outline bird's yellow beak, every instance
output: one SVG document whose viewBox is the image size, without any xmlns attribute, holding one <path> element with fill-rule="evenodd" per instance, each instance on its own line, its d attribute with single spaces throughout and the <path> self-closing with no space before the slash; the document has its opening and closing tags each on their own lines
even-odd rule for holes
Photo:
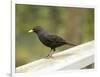
<svg viewBox="0 0 100 77">
<path fill-rule="evenodd" d="M 29 30 L 28 33 L 34 32 L 33 31 L 33 30 Z"/>
</svg>

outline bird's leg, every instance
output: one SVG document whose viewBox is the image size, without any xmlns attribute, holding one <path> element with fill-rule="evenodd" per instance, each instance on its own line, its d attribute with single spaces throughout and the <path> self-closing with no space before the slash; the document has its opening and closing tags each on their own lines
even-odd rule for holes
<svg viewBox="0 0 100 77">
<path fill-rule="evenodd" d="M 48 57 L 50 57 L 51 56 L 52 48 L 47 56 Z"/>
<path fill-rule="evenodd" d="M 54 48 L 53 51 L 54 52 L 57 50 Z"/>
<path fill-rule="evenodd" d="M 54 48 L 51 54 L 51 57 L 53 55 L 56 50 L 55 48 Z"/>
<path fill-rule="evenodd" d="M 55 51 L 55 48 L 53 49 L 51 49 L 50 53 L 48 55 L 49 57 L 53 57 L 52 56 Z"/>
</svg>

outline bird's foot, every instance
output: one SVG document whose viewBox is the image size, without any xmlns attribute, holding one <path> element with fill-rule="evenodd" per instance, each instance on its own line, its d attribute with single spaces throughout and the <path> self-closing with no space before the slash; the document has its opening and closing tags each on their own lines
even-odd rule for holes
<svg viewBox="0 0 100 77">
<path fill-rule="evenodd" d="M 52 55 L 48 55 L 44 58 L 49 59 L 54 57 Z"/>
</svg>

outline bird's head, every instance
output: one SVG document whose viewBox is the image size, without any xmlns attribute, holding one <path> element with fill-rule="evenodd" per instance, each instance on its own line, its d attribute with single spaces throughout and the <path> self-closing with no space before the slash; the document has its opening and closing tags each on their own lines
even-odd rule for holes
<svg viewBox="0 0 100 77">
<path fill-rule="evenodd" d="M 37 33 L 41 31 L 42 30 L 43 30 L 41 26 L 35 26 L 34 28 L 28 31 L 29 33 L 33 32 Z"/>
</svg>

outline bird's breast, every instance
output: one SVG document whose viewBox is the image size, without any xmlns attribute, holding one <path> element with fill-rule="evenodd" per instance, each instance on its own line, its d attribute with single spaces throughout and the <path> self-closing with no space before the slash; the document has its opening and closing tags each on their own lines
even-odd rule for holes
<svg viewBox="0 0 100 77">
<path fill-rule="evenodd" d="M 38 34 L 38 37 L 41 42 L 45 45 L 49 47 L 51 47 L 51 43 L 53 42 L 48 41 L 46 34 Z"/>
</svg>

